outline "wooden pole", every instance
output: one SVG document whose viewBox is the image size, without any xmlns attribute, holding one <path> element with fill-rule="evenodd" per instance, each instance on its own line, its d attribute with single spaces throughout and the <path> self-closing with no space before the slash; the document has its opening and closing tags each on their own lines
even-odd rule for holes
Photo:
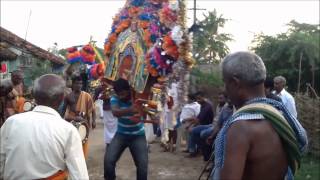
<svg viewBox="0 0 320 180">
<path fill-rule="evenodd" d="M 26 40 L 29 28 L 30 21 L 32 12 L 32 10 L 30 10 L 29 14 L 28 21 L 26 29 L 26 31 L 24 40 Z"/>
<path fill-rule="evenodd" d="M 312 65 L 311 69 L 312 75 L 312 87 L 315 87 L 315 65 Z"/>
<path fill-rule="evenodd" d="M 194 12 L 194 20 L 193 24 L 195 25 L 196 23 L 196 13 L 197 9 L 196 4 L 196 0 L 194 0 L 194 10 L 193 8 Z"/>
<path fill-rule="evenodd" d="M 302 62 L 303 52 L 300 53 L 299 67 L 299 71 L 298 84 L 297 89 L 298 95 L 300 93 L 300 89 L 301 77 L 301 70 Z"/>
<path fill-rule="evenodd" d="M 310 84 L 311 83 L 307 83 L 307 87 L 310 88 L 311 92 L 312 92 L 316 99 L 319 99 L 319 97 L 315 90 Z"/>
</svg>

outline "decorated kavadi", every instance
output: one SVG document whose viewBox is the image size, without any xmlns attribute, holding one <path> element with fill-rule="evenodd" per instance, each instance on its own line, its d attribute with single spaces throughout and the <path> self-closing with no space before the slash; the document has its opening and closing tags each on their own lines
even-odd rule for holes
<svg viewBox="0 0 320 180">
<path fill-rule="evenodd" d="M 145 93 L 150 91 L 153 84 L 159 79 L 168 79 L 173 71 L 173 65 L 180 61 L 187 68 L 192 67 L 193 61 L 189 53 L 190 45 L 185 27 L 185 17 L 186 9 L 185 2 L 181 0 L 127 0 L 124 7 L 120 11 L 114 18 L 110 33 L 105 41 L 104 47 L 104 51 L 106 58 L 106 64 L 105 77 L 111 80 L 115 80 L 121 77 L 128 80 L 130 84 L 137 93 Z"/>
</svg>

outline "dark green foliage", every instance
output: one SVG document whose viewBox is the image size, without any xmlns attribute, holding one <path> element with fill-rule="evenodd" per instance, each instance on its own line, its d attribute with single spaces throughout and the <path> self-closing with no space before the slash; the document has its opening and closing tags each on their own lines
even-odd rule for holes
<svg viewBox="0 0 320 180">
<path fill-rule="evenodd" d="M 204 14 L 205 19 L 197 23 L 198 24 L 197 28 L 194 32 L 193 36 L 194 36 L 193 46 L 194 56 L 198 64 L 208 64 L 219 63 L 221 59 L 225 57 L 229 53 L 229 49 L 226 43 L 232 39 L 230 34 L 220 33 L 218 29 L 223 28 L 227 20 L 220 15 L 217 14 L 216 9 L 212 12 L 207 13 L 209 14 Z"/>
<path fill-rule="evenodd" d="M 302 159 L 302 163 L 300 168 L 296 174 L 295 177 L 296 180 L 319 180 L 320 178 L 320 170 L 319 172 L 320 166 L 320 161 L 319 157 L 317 157 L 310 155 L 305 155 Z"/>
<path fill-rule="evenodd" d="M 213 72 L 213 71 L 209 73 L 204 72 L 197 68 L 194 68 L 191 73 L 192 76 L 195 77 L 196 82 L 195 83 L 195 84 L 200 85 L 212 86 L 219 87 L 223 86 L 223 83 L 221 75 L 219 72 Z"/>
<path fill-rule="evenodd" d="M 320 65 L 319 52 L 320 54 L 319 43 L 320 29 L 319 24 L 315 25 L 300 23 L 293 20 L 288 25 L 289 29 L 286 33 L 282 33 L 275 36 L 271 36 L 262 34 L 257 35 L 253 41 L 254 46 L 251 49 L 263 59 L 266 65 L 268 73 L 268 76 L 273 77 L 279 75 L 286 77 L 288 86 L 290 91 L 298 91 L 299 69 L 299 63 L 301 57 L 301 83 L 300 88 L 305 91 L 306 83 L 310 83 L 319 93 L 320 89 L 320 84 L 319 80 L 320 74 L 319 69 Z"/>
<path fill-rule="evenodd" d="M 52 66 L 50 61 L 46 60 L 38 60 L 37 62 L 33 63 L 31 68 L 27 71 L 29 71 L 28 74 L 31 80 L 34 80 L 42 75 L 50 73 L 52 73 Z"/>
</svg>

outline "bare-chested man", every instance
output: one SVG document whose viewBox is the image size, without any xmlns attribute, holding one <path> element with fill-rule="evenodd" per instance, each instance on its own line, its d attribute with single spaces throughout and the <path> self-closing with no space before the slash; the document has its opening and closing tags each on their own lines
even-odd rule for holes
<svg viewBox="0 0 320 180">
<path fill-rule="evenodd" d="M 13 108 L 12 102 L 14 99 L 14 97 L 12 93 L 12 89 L 13 89 L 11 80 L 10 79 L 2 80 L 0 78 L 0 128 L 2 125 L 9 116 L 8 108 L 9 110 L 11 106 Z"/>
<path fill-rule="evenodd" d="M 213 179 L 238 180 L 238 179 L 253 180 L 257 179 L 262 180 L 284 179 L 286 175 L 291 178 L 297 169 L 297 165 L 300 159 L 302 151 L 306 148 L 307 143 L 307 139 L 305 131 L 296 118 L 289 113 L 282 103 L 269 99 L 265 98 L 264 89 L 264 81 L 266 77 L 266 69 L 261 58 L 254 54 L 247 52 L 238 52 L 229 55 L 223 60 L 222 65 L 223 78 L 225 85 L 226 91 L 232 102 L 236 106 L 237 110 L 232 117 L 227 120 L 217 137 L 215 143 L 215 167 L 213 171 Z M 291 132 L 287 134 L 283 132 Z"/>
<path fill-rule="evenodd" d="M 13 98 L 11 103 L 6 105 L 6 110 L 9 116 L 19 113 L 23 112 L 23 107 L 25 100 L 23 96 L 23 75 L 21 71 L 20 70 L 16 70 L 11 73 L 11 80 L 13 88 L 11 93 L 14 98 Z"/>
<path fill-rule="evenodd" d="M 65 115 L 65 119 L 68 121 L 75 120 L 79 121 L 86 120 L 89 127 L 95 128 L 95 117 L 94 106 L 93 101 L 91 95 L 83 91 L 81 91 L 82 84 L 82 80 L 80 76 L 77 76 L 72 78 L 72 92 L 65 97 L 66 110 Z"/>
<path fill-rule="evenodd" d="M 95 112 L 94 103 L 92 98 L 91 95 L 83 91 L 81 91 L 82 85 L 82 80 L 80 76 L 76 76 L 72 78 L 72 92 L 65 97 L 65 114 L 64 118 L 68 121 L 73 121 L 71 120 L 80 121 L 85 121 L 89 127 L 90 128 L 94 129 L 96 127 L 95 116 Z M 88 149 L 88 140 L 83 146 L 85 157 L 87 157 Z"/>
</svg>

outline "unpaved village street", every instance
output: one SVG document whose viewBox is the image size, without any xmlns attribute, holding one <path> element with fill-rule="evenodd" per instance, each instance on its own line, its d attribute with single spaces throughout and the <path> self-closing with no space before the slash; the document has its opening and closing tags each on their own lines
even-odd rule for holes
<svg viewBox="0 0 320 180">
<path fill-rule="evenodd" d="M 194 158 L 185 158 L 186 154 L 181 152 L 176 152 L 175 154 L 167 152 L 162 152 L 162 148 L 161 148 L 159 143 L 152 143 L 151 146 L 151 151 L 149 154 L 149 165 L 148 180 L 196 180 L 205 164 L 201 157 L 201 156 Z M 97 120 L 97 128 L 90 133 L 89 143 L 89 156 L 87 162 L 87 167 L 88 165 L 90 179 L 95 180 L 103 180 L 103 162 L 105 147 L 103 140 L 103 125 L 101 120 Z M 116 172 L 117 176 L 117 180 L 136 180 L 136 171 L 135 166 L 130 153 L 128 149 L 127 149 L 122 156 L 118 162 Z"/>
</svg>

